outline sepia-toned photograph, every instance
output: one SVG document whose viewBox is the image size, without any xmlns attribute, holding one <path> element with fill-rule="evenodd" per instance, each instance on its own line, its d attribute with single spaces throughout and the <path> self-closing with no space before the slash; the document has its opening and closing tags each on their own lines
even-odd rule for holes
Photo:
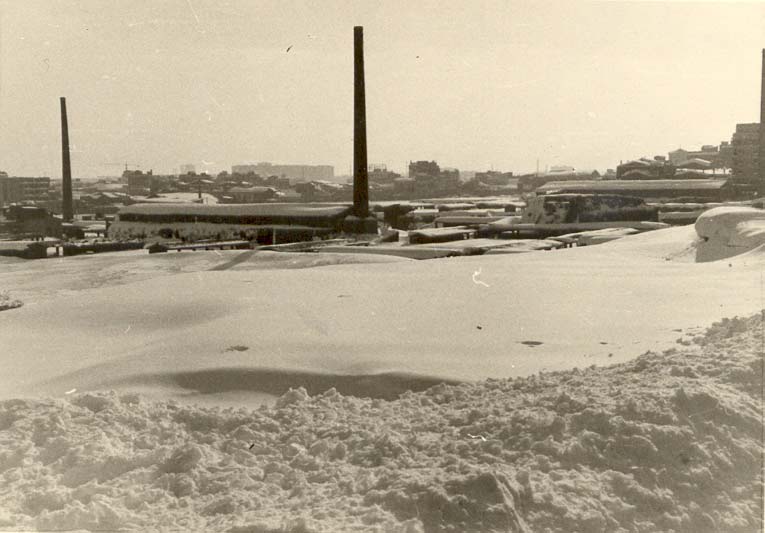
<svg viewBox="0 0 765 533">
<path fill-rule="evenodd" d="M 395 0 L 0 0 L 0 532 L 455 533 L 764 533 L 765 440 L 765 1 Z"/>
</svg>

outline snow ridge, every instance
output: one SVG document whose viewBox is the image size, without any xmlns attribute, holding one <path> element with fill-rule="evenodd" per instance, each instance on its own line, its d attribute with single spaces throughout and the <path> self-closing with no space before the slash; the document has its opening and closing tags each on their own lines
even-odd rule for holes
<svg viewBox="0 0 765 533">
<path fill-rule="evenodd" d="M 310 397 L 303 388 L 290 390 L 273 405 L 256 410 L 201 408 L 169 402 L 150 402 L 136 394 L 88 393 L 61 400 L 10 400 L 0 403 L 0 528 L 264 532 L 345 531 L 528 531 L 607 532 L 704 531 L 749 532 L 762 530 L 763 345 L 765 332 L 762 315 L 719 321 L 702 336 L 678 340 L 678 347 L 660 354 L 649 352 L 625 364 L 458 385 L 441 385 L 391 401 L 346 397 L 332 390 Z"/>
</svg>

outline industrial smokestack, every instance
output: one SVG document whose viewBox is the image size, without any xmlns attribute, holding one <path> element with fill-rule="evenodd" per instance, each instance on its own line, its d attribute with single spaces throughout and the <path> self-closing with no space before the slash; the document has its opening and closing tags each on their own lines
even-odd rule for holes
<svg viewBox="0 0 765 533">
<path fill-rule="evenodd" d="M 366 119 L 364 62 L 363 47 L 363 27 L 355 25 L 354 30 L 354 193 L 354 216 L 365 219 L 369 214 L 369 200 L 367 154 Z"/>
<path fill-rule="evenodd" d="M 61 118 L 62 140 L 62 159 L 63 203 L 62 205 L 63 219 L 66 222 L 72 221 L 74 217 L 73 208 L 71 171 L 68 126 L 66 106 L 66 101 L 64 97 L 60 97 Z"/>
<path fill-rule="evenodd" d="M 761 197 L 765 195 L 765 49 L 762 49 L 762 55 L 761 78 L 761 104 L 760 113 L 759 136 L 759 151 L 758 155 L 759 175 L 759 193 Z"/>
</svg>

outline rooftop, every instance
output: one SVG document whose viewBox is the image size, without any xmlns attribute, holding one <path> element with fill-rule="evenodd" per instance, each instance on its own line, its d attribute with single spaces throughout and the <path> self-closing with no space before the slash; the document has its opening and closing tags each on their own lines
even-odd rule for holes
<svg viewBox="0 0 765 533">
<path fill-rule="evenodd" d="M 538 194 L 565 190 L 571 192 L 580 191 L 611 191 L 654 190 L 658 191 L 665 190 L 718 190 L 725 186 L 728 179 L 673 179 L 668 180 L 601 180 L 564 181 L 549 182 L 537 189 Z"/>
<path fill-rule="evenodd" d="M 332 217 L 345 215 L 353 207 L 349 205 L 313 204 L 229 204 L 193 204 L 189 203 L 179 204 L 157 204 L 134 204 L 120 209 L 120 214 L 175 214 L 198 215 L 234 215 L 257 216 L 321 216 Z"/>
</svg>

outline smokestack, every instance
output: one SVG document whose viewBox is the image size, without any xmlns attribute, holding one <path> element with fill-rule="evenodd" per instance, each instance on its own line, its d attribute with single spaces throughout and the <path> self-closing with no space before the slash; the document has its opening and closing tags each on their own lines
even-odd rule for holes
<svg viewBox="0 0 765 533">
<path fill-rule="evenodd" d="M 759 192 L 761 197 L 765 195 L 765 49 L 762 49 L 762 55 L 761 78 L 761 91 L 759 137 L 759 151 L 758 155 L 759 173 Z"/>
<path fill-rule="evenodd" d="M 63 190 L 63 206 L 62 204 L 63 220 L 66 222 L 73 221 L 73 214 L 72 186 L 70 156 L 66 102 L 65 97 L 60 97 L 61 118 L 62 140 L 62 168 Z"/>
<path fill-rule="evenodd" d="M 354 216 L 365 219 L 369 214 L 369 201 L 367 155 L 366 121 L 364 64 L 363 47 L 363 27 L 355 25 L 354 30 L 354 193 Z"/>
</svg>

